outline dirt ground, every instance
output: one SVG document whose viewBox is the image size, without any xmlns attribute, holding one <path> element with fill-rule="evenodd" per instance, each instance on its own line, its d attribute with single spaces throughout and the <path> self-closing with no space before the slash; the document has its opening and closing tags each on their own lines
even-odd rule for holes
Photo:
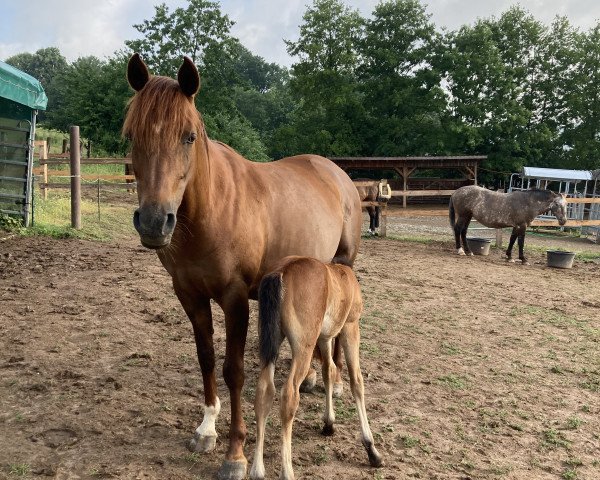
<svg viewBox="0 0 600 480">
<path fill-rule="evenodd" d="M 453 252 L 449 232 L 431 242 L 364 239 L 356 265 L 365 300 L 361 352 L 369 420 L 385 464 L 381 469 L 370 468 L 359 439 L 358 420 L 347 384 L 343 397 L 336 401 L 337 429 L 333 438 L 319 435 L 324 404 L 322 388 L 302 396 L 293 436 L 294 468 L 298 479 L 600 479 L 600 262 L 578 260 L 572 270 L 549 269 L 542 253 L 530 253 L 531 266 L 506 263 L 496 249 L 487 257 L 457 257 Z M 133 234 L 129 240 L 113 243 L 14 237 L 0 241 L 0 478 L 213 479 L 225 452 L 230 401 L 220 374 L 224 349 L 223 314 L 214 307 L 222 413 L 217 426 L 219 437 L 214 455 L 190 454 L 185 446 L 201 419 L 201 383 L 191 328 L 173 293 L 170 280 L 153 253 L 142 248 Z M 252 404 L 257 376 L 256 305 L 252 303 L 251 329 L 247 346 L 244 408 L 249 432 L 245 452 L 251 463 L 255 440 Z M 275 404 L 268 427 L 265 460 L 268 478 L 275 478 L 280 466 L 278 408 Z M 290 362 L 287 349 L 281 356 L 276 381 L 279 386 Z M 402 220 L 390 231 L 411 232 L 411 220 Z M 587 242 L 576 244 L 590 251 L 600 247 Z"/>
</svg>

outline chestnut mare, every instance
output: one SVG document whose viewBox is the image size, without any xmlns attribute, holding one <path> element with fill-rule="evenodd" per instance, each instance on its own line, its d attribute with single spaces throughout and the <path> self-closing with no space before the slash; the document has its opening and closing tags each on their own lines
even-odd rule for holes
<svg viewBox="0 0 600 480">
<path fill-rule="evenodd" d="M 189 446 L 195 451 L 208 452 L 216 447 L 215 421 L 220 409 L 215 373 L 215 359 L 210 299 L 214 299 L 225 314 L 226 344 L 223 376 L 230 392 L 231 414 L 228 451 L 218 474 L 221 479 L 242 479 L 246 473 L 247 462 L 243 451 L 246 429 L 242 411 L 241 392 L 244 381 L 244 353 L 249 317 L 249 299 L 256 299 L 260 279 L 282 258 L 289 255 L 309 256 L 328 262 L 335 257 L 352 265 L 358 251 L 361 226 L 361 207 L 357 192 L 350 178 L 330 160 L 314 155 L 301 155 L 270 163 L 254 163 L 245 159 L 228 146 L 209 140 L 193 100 L 201 84 L 198 72 L 191 60 L 186 56 L 175 80 L 166 77 L 152 76 L 137 53 L 129 59 L 127 75 L 129 83 L 136 93 L 130 102 L 122 131 L 132 142 L 132 162 L 136 177 L 139 207 L 134 214 L 134 224 L 143 245 L 156 250 L 160 260 L 171 276 L 175 292 L 192 324 L 204 386 L 204 417 Z"/>
<path fill-rule="evenodd" d="M 352 393 L 355 399 L 360 425 L 362 442 L 367 452 L 371 466 L 378 467 L 382 464 L 381 456 L 376 450 L 367 417 L 364 400 L 364 385 L 359 363 L 360 335 L 359 322 L 363 307 L 360 287 L 351 267 L 339 264 L 325 264 L 313 258 L 292 256 L 282 260 L 281 264 L 272 272 L 264 276 L 259 286 L 259 335 L 261 370 L 256 392 L 255 407 L 257 430 L 256 449 L 250 475 L 251 480 L 261 480 L 265 478 L 265 470 L 263 460 L 265 428 L 275 393 L 274 377 L 275 365 L 282 342 L 286 337 L 291 347 L 292 360 L 288 377 L 281 390 L 281 449 L 282 469 L 279 479 L 294 480 L 291 450 L 292 426 L 300 397 L 299 391 L 301 382 L 309 370 L 314 347 L 319 347 L 323 361 L 322 371 L 326 395 L 323 435 L 332 435 L 334 431 L 333 385 L 336 369 L 332 359 L 332 341 L 335 336 L 341 344 L 345 355 Z"/>
</svg>

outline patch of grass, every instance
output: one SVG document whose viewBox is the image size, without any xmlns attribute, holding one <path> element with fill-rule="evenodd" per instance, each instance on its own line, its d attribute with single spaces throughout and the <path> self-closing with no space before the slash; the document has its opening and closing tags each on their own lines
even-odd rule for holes
<svg viewBox="0 0 600 480">
<path fill-rule="evenodd" d="M 578 479 L 578 475 L 576 469 L 566 469 L 561 475 L 563 479 L 568 480 L 576 480 Z"/>
<path fill-rule="evenodd" d="M 25 463 L 22 463 L 18 464 L 13 464 L 9 465 L 9 474 L 14 476 L 23 477 L 27 476 L 30 472 L 31 471 L 31 467 L 29 464 Z"/>
<path fill-rule="evenodd" d="M 441 345 L 440 349 L 443 354 L 450 355 L 456 355 L 462 353 L 461 349 L 458 347 L 452 344 L 443 342 Z"/>
<path fill-rule="evenodd" d="M 406 242 L 416 243 L 423 244 L 427 245 L 432 244 L 439 242 L 432 238 L 418 235 L 387 235 L 387 239 Z"/>
<path fill-rule="evenodd" d="M 335 414 L 336 420 L 346 420 L 353 419 L 357 416 L 356 407 L 354 404 L 347 405 L 342 399 L 335 399 Z"/>
<path fill-rule="evenodd" d="M 579 418 L 575 416 L 568 418 L 566 423 L 565 428 L 569 430 L 575 430 L 579 428 L 583 422 L 580 418 Z"/>
<path fill-rule="evenodd" d="M 565 438 L 565 436 L 560 432 L 553 429 L 549 429 L 542 432 L 543 439 L 542 444 L 543 446 L 550 449 L 554 449 L 558 447 L 562 447 L 568 449 L 570 448 L 571 442 Z"/>
<path fill-rule="evenodd" d="M 448 387 L 452 389 L 458 390 L 465 389 L 467 385 L 466 379 L 462 377 L 454 375 L 445 375 L 447 376 L 442 376 L 437 379 L 441 384 Z"/>
</svg>

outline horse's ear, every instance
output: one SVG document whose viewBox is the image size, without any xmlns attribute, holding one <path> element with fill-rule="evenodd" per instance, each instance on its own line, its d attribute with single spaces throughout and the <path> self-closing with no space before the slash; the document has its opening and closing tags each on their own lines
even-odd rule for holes
<svg viewBox="0 0 600 480">
<path fill-rule="evenodd" d="M 148 69 L 146 65 L 143 61 L 138 53 L 134 53 L 130 59 L 129 59 L 127 71 L 127 78 L 130 85 L 134 90 L 139 91 L 144 87 L 150 78 L 150 74 Z"/>
<path fill-rule="evenodd" d="M 177 78 L 181 89 L 187 97 L 193 97 L 198 91 L 200 87 L 200 79 L 198 71 L 191 59 L 186 56 L 178 72 Z"/>
</svg>

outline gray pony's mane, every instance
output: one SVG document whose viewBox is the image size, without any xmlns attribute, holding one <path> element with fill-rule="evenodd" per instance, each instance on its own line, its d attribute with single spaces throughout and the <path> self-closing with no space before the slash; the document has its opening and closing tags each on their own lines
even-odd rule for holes
<svg viewBox="0 0 600 480">
<path fill-rule="evenodd" d="M 549 200 L 553 199 L 556 195 L 553 191 L 549 190 L 541 189 L 529 189 L 531 190 L 526 190 L 522 192 L 528 195 L 532 196 L 537 200 L 541 201 L 544 200 Z"/>
</svg>

